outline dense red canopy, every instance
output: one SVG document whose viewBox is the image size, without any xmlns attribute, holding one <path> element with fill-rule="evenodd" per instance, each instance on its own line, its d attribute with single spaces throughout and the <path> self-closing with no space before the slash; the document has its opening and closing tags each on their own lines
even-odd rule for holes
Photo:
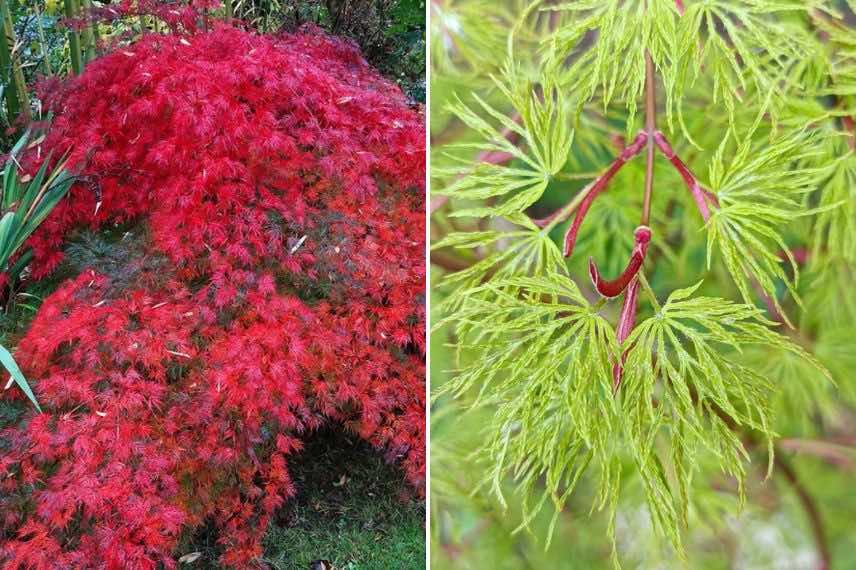
<svg viewBox="0 0 856 570">
<path fill-rule="evenodd" d="M 330 421 L 346 425 L 400 463 L 414 486 L 424 486 L 424 155 L 424 115 L 410 107 L 398 88 L 373 71 L 350 44 L 311 32 L 269 38 L 226 27 L 198 35 L 150 35 L 91 63 L 84 74 L 60 86 L 48 99 L 57 115 L 42 150 L 72 151 L 72 162 L 87 176 L 31 239 L 37 275 L 47 275 L 62 259 L 63 244 L 73 228 L 131 223 L 141 251 L 115 271 L 86 270 L 45 300 L 16 355 L 46 411 L 5 434 L 12 448 L 0 455 L 0 558 L 35 567 L 79 567 L 99 560 L 107 568 L 175 567 L 173 553 L 182 532 L 209 520 L 218 525 L 226 564 L 245 565 L 261 553 L 260 541 L 272 512 L 295 492 L 286 463 L 308 432 Z"/>
</svg>

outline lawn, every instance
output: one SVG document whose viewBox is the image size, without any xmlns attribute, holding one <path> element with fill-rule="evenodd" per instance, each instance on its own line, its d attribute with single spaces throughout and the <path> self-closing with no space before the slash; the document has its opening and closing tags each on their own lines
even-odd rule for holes
<svg viewBox="0 0 856 570">
<path fill-rule="evenodd" d="M 299 490 L 298 495 L 281 510 L 279 518 L 269 531 L 265 541 L 267 563 L 278 569 L 307 568 L 313 559 L 326 559 L 334 563 L 337 570 L 376 570 L 425 568 L 424 503 L 418 501 L 398 470 L 386 464 L 382 457 L 368 445 L 339 431 L 326 430 L 313 437 L 305 450 L 290 467 Z"/>
<path fill-rule="evenodd" d="M 325 429 L 312 436 L 303 452 L 288 464 L 297 489 L 297 495 L 278 512 L 266 535 L 263 561 L 275 570 L 308 570 L 312 561 L 325 560 L 333 563 L 336 570 L 405 570 L 425 568 L 424 503 L 418 500 L 398 469 L 387 464 L 381 455 L 364 442 L 339 430 Z M 194 561 L 183 566 L 189 568 L 222 568 L 216 561 L 220 555 L 212 525 L 207 525 L 188 538 L 178 554 Z"/>
</svg>

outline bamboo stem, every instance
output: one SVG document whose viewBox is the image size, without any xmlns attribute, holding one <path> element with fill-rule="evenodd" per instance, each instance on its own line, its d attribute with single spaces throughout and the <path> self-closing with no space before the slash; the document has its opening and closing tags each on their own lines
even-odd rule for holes
<svg viewBox="0 0 856 570">
<path fill-rule="evenodd" d="M 93 29 L 93 24 L 91 20 L 91 11 L 92 7 L 91 0 L 80 0 L 81 6 L 86 13 L 85 16 L 87 23 L 83 32 L 83 60 L 87 63 L 96 58 L 96 46 L 95 35 Z"/>
<path fill-rule="evenodd" d="M 44 71 L 47 76 L 52 76 L 53 74 L 52 68 L 50 64 L 50 56 L 47 47 L 47 41 L 44 32 L 42 17 L 43 17 L 38 5 L 36 2 L 35 6 L 35 10 L 37 22 L 37 30 L 41 52 L 42 54 Z"/>
<path fill-rule="evenodd" d="M 80 74 L 83 69 L 83 65 L 79 35 L 77 31 L 70 28 L 68 33 L 70 56 L 72 70 L 74 74 Z M 70 20 L 75 18 L 78 12 L 78 8 L 76 0 L 64 0 L 65 17 Z"/>
<path fill-rule="evenodd" d="M 2 72 L 0 79 L 4 84 L 11 85 L 11 81 L 10 72 L 12 68 L 11 53 L 4 25 L 2 37 L 0 37 L 0 72 Z M 8 119 L 11 124 L 17 115 L 20 108 L 16 89 L 5 89 L 5 95 Z M 0 1 L 5 7 L 5 0 L 0 0 Z"/>
<path fill-rule="evenodd" d="M 0 0 L 0 10 L 2 18 L 3 36 L 0 49 L 3 69 L 3 78 L 8 80 L 9 89 L 6 90 L 10 122 L 21 115 L 28 122 L 31 116 L 29 98 L 19 56 L 16 47 L 16 38 L 10 10 L 6 0 Z"/>
</svg>

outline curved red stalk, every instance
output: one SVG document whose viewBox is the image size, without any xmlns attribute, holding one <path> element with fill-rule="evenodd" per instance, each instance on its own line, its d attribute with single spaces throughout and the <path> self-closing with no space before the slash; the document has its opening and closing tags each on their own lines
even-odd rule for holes
<svg viewBox="0 0 856 570">
<path fill-rule="evenodd" d="M 628 264 L 623 272 L 615 280 L 603 280 L 593 259 L 589 260 L 589 270 L 590 276 L 595 287 L 600 294 L 605 297 L 615 297 L 625 290 L 630 282 L 636 275 L 641 267 L 644 260 L 651 237 L 651 230 L 646 226 L 638 226 L 634 232 L 635 238 L 635 245 Z"/>
<path fill-rule="evenodd" d="M 856 149 L 856 122 L 852 116 L 843 116 L 842 121 L 843 125 L 850 135 L 850 140 L 851 148 Z"/>
<path fill-rule="evenodd" d="M 514 157 L 512 153 L 505 151 L 484 151 L 477 156 L 476 162 L 497 165 L 504 164 L 511 161 Z"/>
<path fill-rule="evenodd" d="M 564 236 L 563 255 L 569 258 L 573 251 L 577 237 L 579 229 L 583 220 L 600 189 L 591 191 L 586 197 L 580 205 L 575 215 L 571 225 L 566 232 Z"/>
<path fill-rule="evenodd" d="M 807 263 L 810 254 L 808 250 L 804 247 L 797 247 L 789 251 L 791 255 L 798 264 L 803 265 Z M 782 261 L 788 261 L 789 258 L 787 250 L 780 250 L 777 255 Z"/>
<path fill-rule="evenodd" d="M 701 214 L 706 223 L 710 217 L 710 210 L 708 204 L 708 200 L 718 207 L 718 201 L 713 193 L 703 188 L 693 174 L 682 160 L 677 156 L 663 133 L 657 130 L 653 136 L 655 144 L 674 167 L 678 171 L 692 195 Z"/>
<path fill-rule="evenodd" d="M 634 279 L 626 289 L 624 301 L 621 311 L 619 321 L 616 330 L 616 336 L 619 344 L 623 343 L 635 326 L 637 310 L 637 300 L 639 287 L 639 283 L 638 279 Z M 619 362 L 616 362 L 613 367 L 613 385 L 614 391 L 617 391 L 620 385 L 623 372 L 623 367 L 628 351 L 626 350 L 622 354 Z"/>
<path fill-rule="evenodd" d="M 583 220 L 595 198 L 604 190 L 614 176 L 630 159 L 639 154 L 647 142 L 648 136 L 643 130 L 637 135 L 632 143 L 623 149 L 619 155 L 602 175 L 593 182 L 588 193 L 577 210 L 573 221 L 565 235 L 563 253 L 565 257 L 569 257 L 573 251 L 578 232 Z"/>
</svg>

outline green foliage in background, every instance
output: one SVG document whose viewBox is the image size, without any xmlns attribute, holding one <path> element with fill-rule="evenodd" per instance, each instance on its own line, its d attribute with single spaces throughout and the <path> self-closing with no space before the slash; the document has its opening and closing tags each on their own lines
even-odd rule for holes
<svg viewBox="0 0 856 570">
<path fill-rule="evenodd" d="M 292 30 L 306 24 L 316 25 L 330 33 L 348 38 L 358 45 L 369 62 L 397 84 L 415 101 L 424 102 L 426 93 L 425 74 L 425 0 L 231 0 L 233 18 L 264 34 Z M 2 5 L 8 8 L 14 40 L 9 51 L 19 63 L 15 65 L 3 63 L 0 97 L 15 87 L 10 83 L 8 73 L 11 69 L 19 70 L 29 89 L 30 108 L 37 118 L 41 110 L 32 88 L 39 78 L 59 76 L 78 71 L 79 67 L 95 57 L 102 47 L 133 41 L 139 34 L 165 31 L 165 25 L 151 17 L 121 19 L 110 22 L 94 22 L 79 33 L 71 33 L 63 24 L 66 4 L 61 0 L 3 0 Z M 105 0 L 87 0 L 79 5 L 78 16 L 84 14 L 87 4 L 94 9 L 109 7 L 110 2 Z M 5 107 L 0 110 L 0 122 L 7 127 L 15 125 L 16 113 L 11 116 Z M 4 148 L 11 147 L 15 139 L 7 134 L 1 136 Z M 225 6 L 212 12 L 212 18 L 226 18 Z M 82 62 L 77 63 L 78 51 Z"/>
<path fill-rule="evenodd" d="M 295 29 L 305 24 L 314 24 L 333 34 L 349 38 L 358 44 L 366 58 L 385 75 L 397 82 L 410 97 L 419 102 L 425 102 L 425 69 L 426 64 L 425 45 L 425 0 L 235 0 L 233 4 L 234 16 L 265 32 Z"/>
<path fill-rule="evenodd" d="M 431 4 L 433 313 L 432 352 L 432 549 L 435 568 L 597 568 L 623 565 L 634 568 L 850 568 L 854 541 L 846 532 L 848 481 L 856 470 L 856 403 L 848 339 L 856 337 L 856 303 L 851 292 L 856 234 L 854 170 L 856 57 L 853 6 L 831 1 L 701 0 L 527 1 L 436 0 Z M 622 273 L 634 248 L 634 229 L 641 221 L 654 235 L 640 270 L 623 294 L 611 299 L 598 294 L 589 278 L 589 258 L 607 279 Z M 571 257 L 563 257 L 562 239 L 578 212 L 588 207 L 589 194 L 596 196 L 581 225 Z M 626 148 L 628 158 L 599 195 L 601 177 Z M 647 178 L 653 179 L 649 218 L 645 212 Z"/>
</svg>

